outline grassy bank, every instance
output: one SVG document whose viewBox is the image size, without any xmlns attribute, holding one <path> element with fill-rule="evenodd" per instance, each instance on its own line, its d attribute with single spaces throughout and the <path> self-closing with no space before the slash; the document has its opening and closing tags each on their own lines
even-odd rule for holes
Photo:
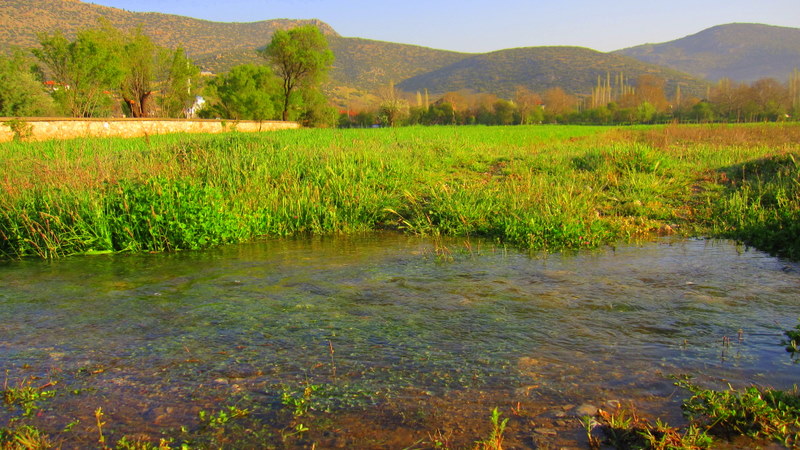
<svg viewBox="0 0 800 450">
<path fill-rule="evenodd" d="M 146 139 L 85 139 L 0 145 L 0 249 L 3 259 L 30 256 L 49 258 L 82 253 L 195 249 L 262 236 L 284 236 L 302 233 L 347 233 L 386 228 L 418 233 L 489 237 L 519 248 L 554 251 L 587 248 L 659 234 L 715 235 L 742 239 L 764 249 L 794 257 L 800 255 L 798 237 L 798 157 L 800 129 L 797 125 L 769 125 L 632 128 L 573 127 L 444 127 L 362 130 L 298 130 L 251 134 L 157 136 Z"/>
</svg>

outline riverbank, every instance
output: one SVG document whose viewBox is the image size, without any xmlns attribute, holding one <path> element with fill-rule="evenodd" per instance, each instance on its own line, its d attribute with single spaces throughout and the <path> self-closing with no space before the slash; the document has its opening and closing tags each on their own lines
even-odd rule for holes
<svg viewBox="0 0 800 450">
<path fill-rule="evenodd" d="M 734 126 L 679 126 L 620 128 L 564 126 L 496 127 L 440 127 L 367 130 L 290 130 L 265 134 L 169 135 L 135 139 L 99 138 L 41 142 L 11 142 L 0 145 L 0 252 L 3 258 L 37 257 L 46 258 L 101 252 L 145 252 L 203 248 L 265 236 L 344 233 L 389 229 L 429 235 L 482 236 L 503 244 L 536 251 L 577 250 L 662 235 L 715 236 L 739 239 L 774 253 L 796 258 L 800 255 L 799 173 L 800 125 L 759 124 Z"/>
</svg>

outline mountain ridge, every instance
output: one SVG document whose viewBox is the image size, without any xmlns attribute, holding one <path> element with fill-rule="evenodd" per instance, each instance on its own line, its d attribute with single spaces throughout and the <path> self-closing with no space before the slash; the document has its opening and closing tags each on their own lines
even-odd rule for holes
<svg viewBox="0 0 800 450">
<path fill-rule="evenodd" d="M 122 28 L 141 26 L 156 44 L 173 48 L 179 44 L 202 69 L 219 73 L 241 63 L 263 63 L 254 50 L 267 44 L 275 30 L 310 23 L 318 26 L 327 36 L 336 58 L 327 90 L 339 104 L 376 101 L 380 89 L 393 83 L 399 88 L 410 92 L 427 90 L 434 94 L 466 89 L 510 97 L 518 85 L 539 92 L 557 85 L 572 94 L 588 95 L 600 76 L 622 73 L 631 81 L 641 74 L 653 74 L 665 79 L 668 93 L 673 92 L 680 84 L 683 94 L 701 95 L 706 85 L 704 81 L 681 72 L 678 66 L 667 60 L 658 65 L 624 54 L 633 49 L 664 44 L 647 44 L 607 53 L 581 47 L 562 46 L 520 47 L 485 53 L 465 53 L 406 44 L 342 36 L 328 24 L 317 19 L 276 19 L 248 22 L 218 22 L 155 12 L 135 12 L 73 0 L 4 0 L 0 6 L 0 48 L 13 46 L 32 47 L 38 45 L 37 33 L 61 30 L 70 36 L 80 29 L 95 26 L 99 17 L 105 17 L 112 25 Z M 705 30 L 682 39 L 702 34 Z"/>
<path fill-rule="evenodd" d="M 650 43 L 618 50 L 613 52 L 685 72 L 713 81 L 725 78 L 743 82 L 751 82 L 760 78 L 771 77 L 782 81 L 786 79 L 794 68 L 800 68 L 800 29 L 755 23 L 730 23 L 714 26 L 675 40 L 661 43 Z"/>
</svg>

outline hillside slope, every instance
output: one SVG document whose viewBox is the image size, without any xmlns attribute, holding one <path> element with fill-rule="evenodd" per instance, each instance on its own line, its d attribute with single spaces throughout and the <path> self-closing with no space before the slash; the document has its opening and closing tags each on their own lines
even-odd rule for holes
<svg viewBox="0 0 800 450">
<path fill-rule="evenodd" d="M 337 36 L 336 32 L 328 25 L 318 20 L 298 20 L 280 19 L 246 23 L 222 23 L 160 13 L 139 13 L 72 0 L 1 0 L 0 5 L 0 42 L 6 46 L 33 47 L 38 44 L 37 33 L 60 30 L 68 36 L 73 36 L 76 31 L 96 25 L 101 16 L 118 28 L 129 29 L 139 26 L 159 45 L 172 48 L 182 46 L 190 56 L 222 54 L 239 49 L 251 49 L 268 44 L 274 30 L 291 28 L 300 24 L 310 23 L 316 25 L 328 36 Z"/>
<path fill-rule="evenodd" d="M 471 89 L 478 92 L 490 92 L 507 98 L 513 95 L 518 85 L 539 92 L 555 87 L 560 87 L 572 94 L 589 94 L 598 77 L 605 78 L 608 73 L 614 75 L 621 73 L 632 80 L 643 74 L 655 75 L 667 80 L 667 92 L 671 95 L 679 83 L 684 94 L 704 92 L 704 83 L 689 75 L 619 55 L 604 53 L 582 47 L 531 47 L 505 50 L 473 56 L 437 70 L 416 76 L 398 84 L 398 88 L 408 91 L 427 89 L 436 94 L 463 89 Z"/>
<path fill-rule="evenodd" d="M 757 24 L 735 23 L 710 28 L 693 35 L 665 43 L 643 45 L 619 50 L 614 53 L 632 57 L 651 63 L 669 67 L 714 81 L 726 77 L 734 80 L 747 82 L 766 77 L 772 77 L 781 81 L 786 80 L 794 68 L 800 68 L 800 29 Z"/>
</svg>

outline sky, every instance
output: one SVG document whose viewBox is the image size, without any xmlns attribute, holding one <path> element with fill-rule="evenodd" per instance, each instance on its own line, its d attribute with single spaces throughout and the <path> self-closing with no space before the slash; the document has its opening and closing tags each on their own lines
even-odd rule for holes
<svg viewBox="0 0 800 450">
<path fill-rule="evenodd" d="M 800 28 L 800 0 L 504 0 L 405 0 L 401 1 L 371 0 L 83 0 L 87 2 L 139 12 L 160 12 L 222 22 L 250 22 L 280 18 L 303 19 L 319 19 L 331 25 L 340 35 L 409 44 L 456 51 L 480 53 L 509 48 L 552 45 L 573 45 L 608 51 L 649 43 L 666 42 L 696 33 L 712 26 L 735 22 L 749 22 Z"/>
</svg>

